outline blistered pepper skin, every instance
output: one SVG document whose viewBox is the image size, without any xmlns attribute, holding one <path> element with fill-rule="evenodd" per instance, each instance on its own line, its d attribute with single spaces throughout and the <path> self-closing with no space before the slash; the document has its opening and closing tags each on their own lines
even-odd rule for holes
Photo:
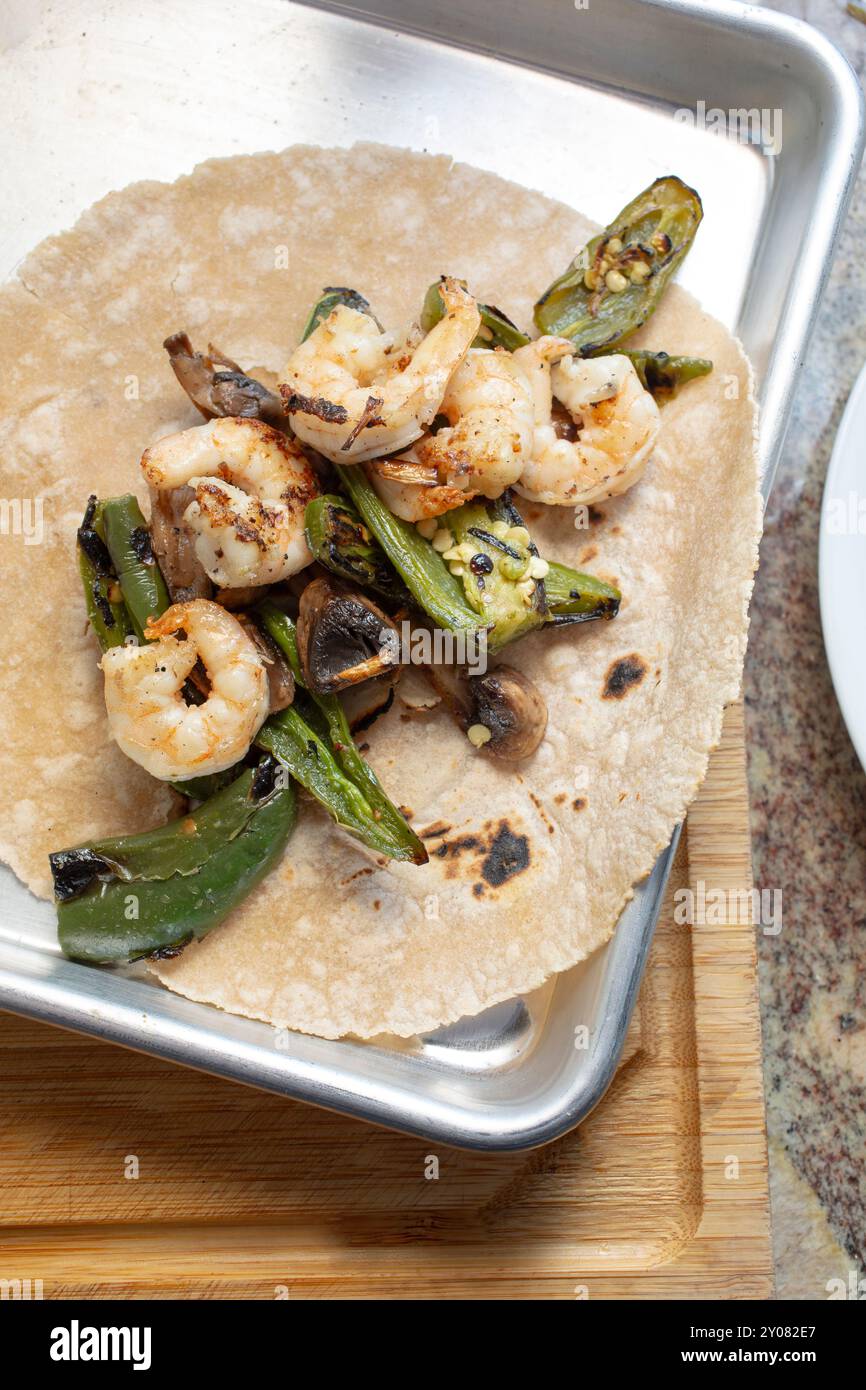
<svg viewBox="0 0 866 1390">
<path fill-rule="evenodd" d="M 624 341 L 640 328 L 654 312 L 669 281 L 689 251 L 704 213 L 699 195 L 676 176 L 666 176 L 656 180 L 623 210 L 606 229 L 593 238 L 538 300 L 533 318 L 540 333 L 569 338 L 581 356 L 590 356 Z"/>
</svg>

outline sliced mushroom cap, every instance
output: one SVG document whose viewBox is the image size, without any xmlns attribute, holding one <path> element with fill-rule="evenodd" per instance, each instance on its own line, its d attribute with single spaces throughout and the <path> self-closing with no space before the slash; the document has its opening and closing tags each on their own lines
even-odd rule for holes
<svg viewBox="0 0 866 1390">
<path fill-rule="evenodd" d="M 468 681 L 473 707 L 467 732 L 479 727 L 489 732 L 489 739 L 479 734 L 479 745 L 486 751 L 503 760 L 516 761 L 530 756 L 540 745 L 547 727 L 548 713 L 544 700 L 534 683 L 519 671 L 507 666 L 501 666 L 483 675 L 471 677 Z"/>
<path fill-rule="evenodd" d="M 503 664 L 483 675 L 469 676 L 463 668 L 438 663 L 425 668 L 427 678 L 449 711 L 477 749 L 506 761 L 516 761 L 531 755 L 541 743 L 547 727 L 548 715 L 544 700 L 535 684 L 521 672 Z"/>
<path fill-rule="evenodd" d="M 295 692 L 295 682 L 290 668 L 282 653 L 247 613 L 237 613 L 238 620 L 264 660 L 268 681 L 269 704 L 268 715 L 273 714 L 288 707 L 293 703 Z"/>
<path fill-rule="evenodd" d="M 258 418 L 278 429 L 287 429 L 289 421 L 280 397 L 257 381 L 245 374 L 237 364 L 209 344 L 207 354 L 195 352 L 188 335 L 182 332 L 172 335 L 163 342 L 177 379 L 193 403 L 206 419 L 221 417 Z"/>
<path fill-rule="evenodd" d="M 389 617 L 365 595 L 325 578 L 318 578 L 309 583 L 301 596 L 297 624 L 298 650 L 306 684 L 315 694 L 330 694 L 381 675 L 397 661 L 398 631 Z"/>
<path fill-rule="evenodd" d="M 186 486 L 170 490 L 161 490 L 150 485 L 151 517 L 150 526 L 152 546 L 173 602 L 182 602 L 197 598 L 211 598 L 213 586 L 196 554 L 193 537 L 183 520 L 184 513 L 195 497 L 194 489 Z"/>
</svg>

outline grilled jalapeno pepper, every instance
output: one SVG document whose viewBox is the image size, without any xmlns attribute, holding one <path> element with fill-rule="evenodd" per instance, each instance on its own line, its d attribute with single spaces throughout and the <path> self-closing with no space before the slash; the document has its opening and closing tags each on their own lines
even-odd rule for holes
<svg viewBox="0 0 866 1390">
<path fill-rule="evenodd" d="M 409 601 L 410 595 L 380 546 L 355 509 L 342 497 L 335 495 L 323 495 L 308 503 L 305 514 L 305 528 L 308 545 L 315 559 L 342 578 L 401 604 Z"/>
<path fill-rule="evenodd" d="M 379 498 L 359 465 L 350 466 L 336 465 L 336 471 L 342 484 L 370 531 L 377 540 L 419 607 L 441 626 L 455 632 L 473 630 L 479 626 L 478 615 L 466 600 L 462 585 L 450 572 L 446 563 L 428 541 L 423 538 L 414 525 L 396 517 Z"/>
<path fill-rule="evenodd" d="M 474 347 L 489 348 L 502 347 L 512 351 L 530 341 L 504 313 L 496 307 L 478 302 L 477 307 L 481 316 L 482 326 L 472 345 Z M 441 277 L 439 281 L 430 286 L 425 296 L 420 321 L 423 331 L 428 334 L 444 315 L 444 304 L 440 292 L 440 285 L 445 277 Z M 467 282 L 459 281 L 465 288 Z"/>
<path fill-rule="evenodd" d="M 103 518 L 106 544 L 119 580 L 124 599 L 137 636 L 143 641 L 148 618 L 160 616 L 170 605 L 171 599 L 152 549 L 150 533 L 136 498 L 128 494 L 121 497 L 107 499 L 103 504 Z"/>
<path fill-rule="evenodd" d="M 656 309 L 666 285 L 687 254 L 703 215 L 700 196 L 674 175 L 658 179 L 632 201 L 604 231 L 592 238 L 564 272 L 546 291 L 535 305 L 534 320 L 540 332 L 569 338 L 583 357 L 623 341 L 640 327 Z"/>
<path fill-rule="evenodd" d="M 103 521 L 103 504 L 92 494 L 77 534 L 77 546 L 79 570 L 83 586 L 88 617 L 92 629 L 103 652 L 116 645 L 121 645 L 132 634 L 133 630 L 120 585 L 106 545 Z"/>
<path fill-rule="evenodd" d="M 621 598 L 620 592 L 600 579 L 551 561 L 544 583 L 548 622 L 560 624 L 615 617 Z M 309 525 L 310 509 L 331 501 L 342 516 L 334 526 L 326 522 L 320 534 L 328 537 L 324 544 L 310 544 L 316 559 L 340 576 L 386 593 L 385 585 L 378 587 L 371 579 L 390 563 L 373 535 L 364 527 L 365 562 L 370 568 L 364 569 L 358 564 L 351 541 L 343 554 L 343 536 L 353 536 L 356 527 L 363 527 L 360 517 L 346 498 L 319 498 L 308 506 L 308 538 L 317 534 Z M 494 503 L 488 503 L 486 512 L 476 528 L 489 533 L 493 520 L 505 520 L 509 527 L 523 525 L 519 515 L 504 512 L 501 504 L 498 518 Z M 484 538 L 470 533 L 467 513 L 464 540 L 481 541 L 476 551 L 484 546 Z M 518 551 L 512 559 L 519 560 L 521 553 L 515 546 L 499 549 L 499 555 L 508 555 L 509 549 Z M 453 513 L 445 513 L 441 519 L 443 528 L 448 527 Z M 392 585 L 399 585 L 396 573 L 392 571 Z M 530 613 L 528 624 L 530 628 L 536 625 Z"/>
<path fill-rule="evenodd" d="M 369 302 L 355 290 L 345 287 L 325 287 L 320 298 L 314 306 L 303 329 L 300 340 L 304 342 L 338 305 L 343 305 L 373 318 L 378 323 L 371 311 Z"/>
<path fill-rule="evenodd" d="M 660 405 L 673 398 L 684 385 L 711 372 L 714 364 L 709 360 L 684 356 L 672 356 L 663 351 L 635 350 L 622 350 L 622 354 L 631 361 L 644 387 Z"/>
<path fill-rule="evenodd" d="M 174 954 L 192 939 L 201 938 L 221 922 L 260 881 L 280 857 L 296 822 L 297 803 L 294 787 L 275 761 L 268 757 L 255 769 L 246 769 L 234 781 L 191 814 L 144 834 L 103 840 L 50 855 L 58 909 L 58 931 L 61 948 L 71 958 L 97 963 L 130 961 L 156 953 L 163 956 Z"/>
<path fill-rule="evenodd" d="M 621 602 L 621 594 L 619 590 L 597 578 L 571 569 L 564 565 L 551 561 L 545 579 L 545 588 L 549 611 L 549 621 L 558 625 L 563 625 L 600 619 L 610 619 L 616 616 Z"/>
<path fill-rule="evenodd" d="M 443 515 L 439 522 L 452 533 L 453 546 L 442 554 L 453 574 L 461 579 L 467 601 L 478 615 L 479 625 L 487 627 L 487 647 L 492 653 L 543 624 L 549 619 L 544 580 L 545 567 L 519 513 L 507 494 L 493 502 L 474 501 Z"/>
<path fill-rule="evenodd" d="M 301 724 L 313 725 L 309 708 L 295 720 L 274 716 L 259 734 L 259 741 L 278 757 L 284 757 L 290 772 L 322 802 L 338 822 L 354 833 L 372 848 L 393 858 L 409 859 L 418 864 L 428 862 L 427 850 L 382 788 L 374 772 L 357 750 L 343 706 L 336 695 L 309 694 L 322 721 L 312 735 L 324 744 L 342 776 L 360 793 L 360 801 L 348 791 L 317 747 L 310 764 L 311 746 Z M 299 658 L 295 625 L 288 616 L 266 599 L 255 610 L 266 632 L 285 655 L 298 685 L 303 687 L 303 674 Z"/>
</svg>

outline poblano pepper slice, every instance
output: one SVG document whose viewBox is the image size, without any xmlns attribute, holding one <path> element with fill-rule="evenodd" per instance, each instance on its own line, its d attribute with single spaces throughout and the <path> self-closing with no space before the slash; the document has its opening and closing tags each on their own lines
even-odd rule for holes
<svg viewBox="0 0 866 1390">
<path fill-rule="evenodd" d="M 540 333 L 570 338 L 581 355 L 588 356 L 620 343 L 637 330 L 655 311 L 668 282 L 688 253 L 703 215 L 702 204 L 697 193 L 676 176 L 664 176 L 654 182 L 625 207 L 606 229 L 592 238 L 559 278 L 546 290 L 535 306 L 534 319 Z"/>
<path fill-rule="evenodd" d="M 267 759 L 256 769 L 245 769 L 232 783 L 192 813 L 144 834 L 103 840 L 50 855 L 58 907 L 58 934 L 62 951 L 71 958 L 96 963 L 131 961 L 151 954 L 172 955 L 194 938 L 201 938 L 221 922 L 261 880 L 281 856 L 296 822 L 297 800 L 293 785 L 273 759 Z"/>
</svg>

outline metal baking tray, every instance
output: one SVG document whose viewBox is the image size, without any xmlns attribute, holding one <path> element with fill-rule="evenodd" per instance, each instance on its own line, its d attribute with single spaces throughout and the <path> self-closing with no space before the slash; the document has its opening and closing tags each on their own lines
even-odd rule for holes
<svg viewBox="0 0 866 1390">
<path fill-rule="evenodd" d="M 0 13 L 6 114 L 0 144 L 8 191 L 0 221 L 0 275 L 9 275 L 25 251 L 110 189 L 143 177 L 172 179 L 204 158 L 311 141 L 323 145 L 369 139 L 445 152 L 560 198 L 603 222 L 653 177 L 673 170 L 701 189 L 705 224 L 681 278 L 710 311 L 739 332 L 754 363 L 762 400 L 761 457 L 768 489 L 787 425 L 791 397 L 863 146 L 860 88 L 840 53 L 808 26 L 754 6 L 698 0 L 427 0 L 312 6 L 269 0 L 72 3 L 53 8 L 26 0 L 8 0 Z M 579 1122 L 600 1099 L 614 1072 L 641 979 L 677 836 L 624 913 L 608 946 L 538 991 L 423 1038 L 356 1043 L 290 1035 L 172 995 L 139 970 L 99 971 L 65 961 L 57 949 L 52 908 L 33 899 L 5 869 L 0 877 L 0 1006 L 263 1088 L 455 1145 L 502 1151 L 544 1144 Z M 716 133 L 681 115 L 703 110 L 765 110 L 783 134 L 779 150 Z M 589 1023 L 591 1045 L 577 1051 L 573 1029 Z"/>
</svg>

